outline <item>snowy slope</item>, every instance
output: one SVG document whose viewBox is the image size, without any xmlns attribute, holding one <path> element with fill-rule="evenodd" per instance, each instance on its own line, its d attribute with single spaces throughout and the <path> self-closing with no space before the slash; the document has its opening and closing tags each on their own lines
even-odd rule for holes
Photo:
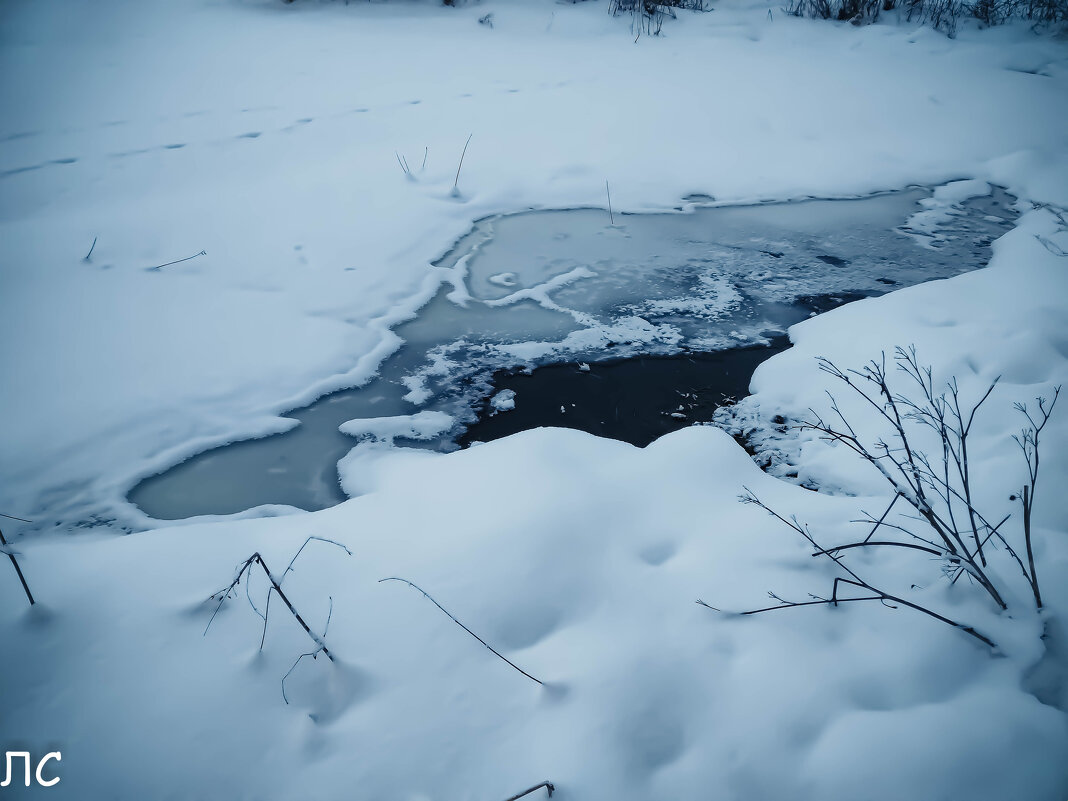
<svg viewBox="0 0 1068 801">
<path fill-rule="evenodd" d="M 603 204 L 604 179 L 610 179 L 617 209 L 672 209 L 689 192 L 704 192 L 723 200 L 845 195 L 964 177 L 991 179 L 1033 199 L 1063 203 L 1068 97 L 1064 45 L 1015 28 L 965 34 L 955 41 L 915 26 L 843 27 L 768 15 L 764 5 L 687 16 L 661 39 L 629 39 L 626 24 L 595 3 L 497 2 L 450 10 L 431 3 L 365 4 L 246 2 L 65 2 L 59 17 L 42 5 L 23 0 L 3 6 L 0 149 L 0 363 L 4 368 L 0 505 L 44 521 L 126 516 L 117 497 L 138 479 L 210 443 L 280 429 L 277 411 L 367 376 L 396 343 L 384 329 L 429 298 L 427 265 L 480 215 L 535 206 Z M 461 149 L 472 132 L 456 200 L 450 193 Z M 420 165 L 426 148 L 426 170 L 406 179 L 395 154 Z M 145 269 L 203 251 L 208 255 L 158 270 Z M 476 20 L 493 10 L 492 30 Z"/>
<path fill-rule="evenodd" d="M 26 614 L 12 582 L 0 584 L 6 652 L 4 730 L 34 748 L 59 742 L 65 758 L 54 797 L 199 798 L 502 799 L 547 777 L 567 799 L 951 799 L 1058 798 L 1064 789 L 1068 734 L 1065 716 L 1020 688 L 1021 675 L 1037 653 L 997 660 L 965 634 L 878 604 L 730 619 L 694 604 L 697 597 L 726 609 L 767 604 L 766 588 L 791 597 L 828 590 L 829 578 L 799 541 L 765 514 L 735 501 L 743 483 L 837 539 L 856 529 L 845 522 L 883 499 L 842 500 L 810 493 L 764 476 L 727 435 L 710 428 L 691 428 L 641 449 L 568 430 L 538 430 L 451 455 L 399 451 L 377 463 L 368 494 L 316 515 L 162 530 L 121 538 L 92 535 L 25 548 L 35 587 L 47 608 Z M 284 584 L 302 614 L 320 631 L 333 601 L 328 641 L 340 664 L 306 659 L 286 681 L 287 706 L 280 682 L 298 656 L 315 648 L 274 599 L 263 652 L 258 650 L 263 625 L 240 590 L 203 635 L 215 605 L 204 600 L 230 581 L 235 564 L 258 548 L 276 574 L 310 534 L 350 546 L 351 558 L 329 544 L 311 542 Z M 541 688 L 493 656 L 412 589 L 378 579 L 396 575 L 416 582 L 479 635 L 547 686 Z M 937 589 L 914 595 L 997 629 L 992 613 Z M 250 587 L 261 612 L 267 585 L 259 574 Z"/>
<path fill-rule="evenodd" d="M 1063 43 L 1019 29 L 963 31 L 956 41 L 916 27 L 819 25 L 746 4 L 683 18 L 660 39 L 634 38 L 597 3 L 488 2 L 452 10 L 425 3 L 66 2 L 60 15 L 44 4 L 16 0 L 0 6 L 0 409 L 0 510 L 39 520 L 17 546 L 40 605 L 29 611 L 6 564 L 0 576 L 0 741 L 8 750 L 63 751 L 54 798 L 501 799 L 548 778 L 562 799 L 1061 800 L 1068 794 L 1065 632 L 1068 555 L 1064 409 L 1051 424 L 1036 522 L 1051 640 L 1022 603 L 999 617 L 963 583 L 947 588 L 936 564 L 892 552 L 864 563 L 881 581 L 989 632 L 1005 646 L 996 656 L 958 630 L 874 603 L 735 618 L 694 604 L 695 599 L 734 611 L 767 604 L 767 589 L 795 599 L 828 592 L 832 574 L 787 528 L 737 498 L 745 486 L 836 542 L 856 535 L 850 520 L 886 505 L 885 488 L 825 443 L 800 441 L 806 477 L 837 491 L 816 494 L 763 474 L 730 436 L 711 428 L 687 428 L 643 448 L 547 428 L 445 456 L 361 442 L 342 466 L 344 486 L 364 494 L 326 512 L 193 523 L 120 536 L 114 524 L 70 537 L 70 524 L 94 515 L 142 526 L 120 496 L 136 479 L 214 441 L 286 428 L 280 409 L 365 377 L 398 342 L 388 327 L 425 303 L 443 277 L 427 265 L 484 213 L 598 203 L 607 176 L 617 208 L 670 209 L 691 191 L 729 200 L 847 194 L 973 178 L 1008 186 L 1028 213 L 996 246 L 991 268 L 844 307 L 791 329 L 796 347 L 768 361 L 753 379 L 752 414 L 797 416 L 825 402 L 816 354 L 853 366 L 897 344 L 915 344 L 941 380 L 956 374 L 968 391 L 1004 376 L 976 438 L 984 487 L 997 494 L 1020 479 L 1011 406 L 1068 380 L 1068 231 L 1042 203 L 1068 205 L 1068 54 Z M 281 680 L 312 643 L 274 599 L 266 634 L 242 587 L 212 622 L 209 594 L 229 584 L 236 565 L 257 550 L 277 574 L 312 534 L 345 544 L 309 543 L 284 584 L 297 607 L 327 639 L 339 663 L 305 659 Z M 545 686 L 514 672 L 412 589 L 383 577 L 407 577 Z M 474 132 L 455 198 L 450 192 L 462 143 Z M 407 180 L 394 152 L 419 165 L 427 147 L 427 170 Z M 248 596 L 262 612 L 267 585 L 257 573 Z M 205 250 L 207 255 L 157 270 L 145 269 Z"/>
</svg>

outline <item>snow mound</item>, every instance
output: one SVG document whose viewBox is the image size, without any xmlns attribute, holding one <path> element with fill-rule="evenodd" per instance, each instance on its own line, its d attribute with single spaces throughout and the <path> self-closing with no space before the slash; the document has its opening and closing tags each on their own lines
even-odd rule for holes
<svg viewBox="0 0 1068 801">
<path fill-rule="evenodd" d="M 453 416 L 439 411 L 424 411 L 415 414 L 385 417 L 356 419 L 345 422 L 338 428 L 342 433 L 355 437 L 369 436 L 377 440 L 388 441 L 398 438 L 417 440 L 428 440 L 447 432 L 455 423 Z"/>
</svg>

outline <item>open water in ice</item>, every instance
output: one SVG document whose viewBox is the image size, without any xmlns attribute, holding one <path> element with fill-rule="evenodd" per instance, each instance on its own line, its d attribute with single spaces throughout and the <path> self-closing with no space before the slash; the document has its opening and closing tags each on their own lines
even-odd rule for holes
<svg viewBox="0 0 1068 801">
<path fill-rule="evenodd" d="M 786 346 L 786 327 L 844 302 L 985 266 L 991 241 L 1012 227 L 1014 199 L 997 189 L 951 208 L 937 229 L 910 230 L 909 218 L 930 203 L 931 191 L 920 188 L 852 200 L 813 200 L 740 206 L 703 205 L 694 197 L 682 213 L 616 214 L 614 226 L 603 209 L 532 211 L 482 220 L 434 265 L 451 271 L 451 278 L 415 318 L 393 329 L 405 342 L 365 385 L 333 393 L 285 414 L 300 424 L 286 433 L 232 443 L 202 453 L 135 485 L 128 498 L 157 520 L 232 513 L 264 504 L 286 504 L 312 511 L 344 501 L 336 465 L 358 442 L 338 429 L 345 421 L 436 411 L 452 415 L 453 427 L 422 440 L 397 440 L 407 446 L 448 450 L 541 425 L 566 425 L 644 445 L 664 432 L 708 418 L 724 397 L 744 394 L 755 364 Z M 514 411 L 501 411 L 488 400 L 502 388 L 515 392 Z"/>
</svg>

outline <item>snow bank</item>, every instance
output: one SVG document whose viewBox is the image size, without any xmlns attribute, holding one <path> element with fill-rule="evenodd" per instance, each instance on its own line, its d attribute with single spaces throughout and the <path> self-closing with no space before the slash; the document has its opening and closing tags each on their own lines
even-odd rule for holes
<svg viewBox="0 0 1068 801">
<path fill-rule="evenodd" d="M 484 215 L 533 207 L 604 206 L 607 177 L 615 210 L 667 210 L 695 192 L 724 202 L 847 195 L 964 178 L 999 183 L 1032 200 L 1067 203 L 1063 134 L 1068 122 L 1064 45 L 1017 28 L 962 33 L 955 42 L 915 26 L 876 25 L 861 30 L 768 14 L 766 5 L 722 6 L 710 14 L 687 14 L 660 39 L 628 37 L 626 20 L 610 18 L 603 5 L 499 0 L 457 9 L 432 4 L 283 4 L 270 0 L 205 5 L 197 0 L 111 0 L 69 3 L 61 21 L 39 3 L 4 7 L 3 74 L 28 77 L 0 84 L 0 264 L 4 265 L 0 300 L 0 434 L 7 456 L 0 465 L 0 506 L 47 526 L 103 517 L 141 528 L 145 522 L 120 501 L 131 484 L 204 446 L 261 434 L 280 425 L 276 414 L 332 389 L 360 384 L 399 343 L 387 330 L 428 300 L 447 275 L 425 267 Z M 474 132 L 459 181 L 460 200 L 451 196 L 460 150 Z M 158 270 L 146 269 L 202 251 L 208 255 Z M 413 170 L 410 180 L 397 165 L 399 152 Z M 476 23 L 492 10 L 494 28 Z"/>
<path fill-rule="evenodd" d="M 3 659 L 6 729 L 28 744 L 62 743 L 64 781 L 50 792 L 55 797 L 154 797 L 165 787 L 179 795 L 254 798 L 366 798 L 499 799 L 548 777 L 564 798 L 854 799 L 860 785 L 869 799 L 1000 799 L 1025 786 L 1031 799 L 1055 799 L 1063 790 L 1068 738 L 1064 715 L 1023 692 L 1019 681 L 1031 659 L 994 659 L 972 639 L 936 623 L 874 604 L 733 619 L 696 605 L 695 598 L 736 610 L 764 604 L 768 587 L 792 597 L 827 590 L 828 574 L 776 520 L 735 500 L 743 484 L 834 537 L 849 536 L 848 519 L 875 499 L 830 499 L 763 475 L 728 436 L 712 428 L 692 428 L 667 436 L 644 450 L 567 430 L 537 430 L 449 455 L 398 450 L 382 453 L 367 476 L 366 495 L 319 514 L 156 531 L 122 539 L 98 536 L 28 543 L 23 561 L 44 607 L 26 614 L 12 582 L 0 583 L 0 637 L 19 646 Z M 278 575 L 308 535 L 336 539 L 353 553 L 313 540 L 284 583 L 296 607 L 321 631 L 332 603 L 328 641 L 340 664 L 304 659 L 281 687 L 283 675 L 312 644 L 278 603 L 272 605 L 264 650 L 258 650 L 263 624 L 240 590 L 203 634 L 215 605 L 204 600 L 229 582 L 236 563 L 257 549 Z M 545 686 L 540 687 L 496 658 L 414 590 L 378 580 L 389 576 L 408 578 Z M 954 610 L 994 625 L 990 613 L 960 597 Z M 267 585 L 258 574 L 250 583 L 251 598 L 262 611 Z M 944 603 L 940 591 L 913 591 L 913 596 Z"/>
<path fill-rule="evenodd" d="M 118 499 L 134 480 L 203 444 L 285 427 L 277 411 L 368 377 L 401 342 L 391 331 L 458 274 L 426 266 L 479 217 L 524 207 L 598 205 L 608 176 L 616 209 L 669 209 L 691 192 L 725 201 L 853 193 L 961 179 L 1004 185 L 1027 202 L 1068 205 L 1068 78 L 1063 44 L 1014 27 L 947 38 L 905 25 L 852 28 L 768 15 L 763 4 L 688 16 L 662 39 L 631 40 L 600 5 L 496 1 L 460 9 L 405 5 L 106 1 L 70 5 L 61 19 L 42 4 L 4 5 L 0 68 L 22 78 L 0 84 L 0 365 L 1 508 L 40 520 L 106 524 L 81 536 L 25 537 L 20 559 L 41 605 L 27 612 L 15 581 L 0 580 L 2 730 L 7 748 L 64 752 L 54 798 L 118 797 L 499 799 L 549 777 L 563 799 L 940 799 L 1062 801 L 1068 789 L 1063 645 L 1043 651 L 1034 621 L 998 618 L 962 584 L 947 588 L 936 566 L 893 553 L 865 567 L 903 593 L 1018 642 L 998 659 L 960 631 L 873 603 L 732 618 L 692 602 L 741 611 L 765 604 L 769 588 L 791 599 L 828 591 L 832 574 L 786 528 L 736 498 L 744 486 L 838 542 L 854 534 L 849 521 L 886 503 L 883 487 L 822 442 L 799 441 L 804 477 L 844 494 L 811 493 L 762 473 L 728 435 L 710 428 L 684 429 L 641 450 L 567 430 L 539 430 L 447 455 L 360 442 L 341 466 L 346 489 L 361 496 L 323 513 L 203 523 L 116 537 L 100 509 L 144 527 Z M 814 355 L 853 366 L 894 345 L 915 343 L 940 380 L 956 375 L 967 392 L 1002 374 L 996 408 L 1045 392 L 1068 375 L 1064 218 L 1033 208 L 997 247 L 990 269 L 845 307 L 792 329 L 795 348 L 767 362 L 753 379 L 755 420 L 802 414 L 828 386 Z M 1060 409 L 1050 429 L 1036 533 L 1055 633 L 1068 608 L 1065 541 L 1068 416 Z M 256 550 L 278 574 L 311 534 L 346 545 L 311 542 L 284 581 L 287 594 L 340 658 L 296 661 L 312 644 L 275 601 L 261 651 L 266 583 L 259 573 L 214 618 L 208 598 Z M 975 435 L 986 488 L 1018 477 L 1011 415 L 993 414 Z M 511 670 L 418 594 L 386 576 L 410 578 L 544 687 Z M 406 178 L 395 159 L 427 149 L 427 165 Z M 473 130 L 456 198 L 451 191 L 460 147 Z M 203 250 L 208 255 L 158 270 L 147 268 Z M 1019 64 L 1053 64 L 1042 76 L 1018 72 Z M 476 24 L 491 9 L 495 28 Z"/>
<path fill-rule="evenodd" d="M 817 357 L 827 357 L 843 368 L 858 367 L 899 347 L 916 346 L 921 362 L 932 366 L 936 387 L 956 377 L 963 397 L 977 400 L 995 378 L 1000 381 L 977 425 L 988 446 L 982 453 L 983 471 L 991 483 L 1011 491 L 1023 480 L 1023 462 L 1010 438 L 1025 422 L 1012 410 L 1013 403 L 1032 403 L 1037 396 L 1051 397 L 1053 387 L 1068 383 L 1068 260 L 1056 252 L 1068 244 L 1068 227 L 1052 212 L 1040 208 L 1021 217 L 1017 228 L 996 242 L 990 267 L 951 279 L 910 287 L 880 298 L 853 303 L 790 328 L 792 348 L 759 366 L 750 385 L 754 395 L 738 404 L 739 433 L 753 434 L 759 449 L 773 451 L 779 474 L 796 470 L 800 482 L 857 492 L 881 490 L 882 477 L 812 434 L 782 436 L 772 421 L 778 415 L 794 421 L 811 417 L 810 409 L 828 414 L 827 388 L 832 389 L 851 419 L 863 419 L 864 412 L 818 368 Z M 1068 415 L 1061 409 L 1050 421 L 1049 447 L 1043 457 L 1051 486 L 1068 476 L 1068 464 L 1063 443 L 1068 442 Z M 1051 493 L 1045 497 L 1047 521 L 1062 528 L 1068 512 Z"/>
</svg>

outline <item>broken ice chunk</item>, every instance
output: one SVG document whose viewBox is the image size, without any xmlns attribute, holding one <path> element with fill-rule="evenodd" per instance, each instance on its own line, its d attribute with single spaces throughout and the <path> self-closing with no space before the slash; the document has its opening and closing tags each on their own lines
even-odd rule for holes
<svg viewBox="0 0 1068 801">
<path fill-rule="evenodd" d="M 498 412 L 502 412 L 509 411 L 515 408 L 515 398 L 516 394 L 514 390 L 506 389 L 497 393 L 491 398 L 490 403 L 491 407 Z"/>
</svg>

